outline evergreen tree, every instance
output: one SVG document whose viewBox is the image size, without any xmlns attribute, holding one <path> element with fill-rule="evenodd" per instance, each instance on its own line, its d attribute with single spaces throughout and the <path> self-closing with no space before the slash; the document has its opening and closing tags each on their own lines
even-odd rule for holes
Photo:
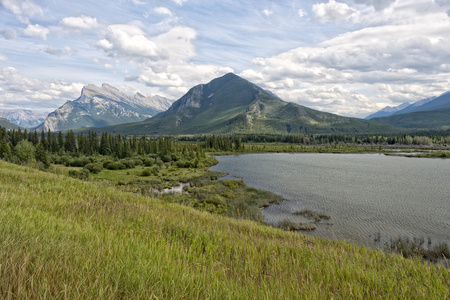
<svg viewBox="0 0 450 300">
<path fill-rule="evenodd" d="M 0 158 L 11 158 L 11 149 L 10 144 L 6 141 L 6 137 L 3 137 L 0 143 Z"/>
<path fill-rule="evenodd" d="M 73 130 L 69 130 L 66 135 L 64 143 L 64 147 L 67 152 L 71 152 L 73 153 L 77 152 L 77 148 L 75 136 Z"/>
<path fill-rule="evenodd" d="M 48 141 L 47 141 L 45 133 L 43 127 L 41 130 L 40 142 L 46 151 L 47 149 L 48 151 Z"/>
<path fill-rule="evenodd" d="M 45 166 L 43 167 L 47 168 L 50 166 L 50 162 L 43 144 L 42 143 L 38 143 L 36 146 L 35 157 L 36 161 L 40 162 Z"/>
</svg>

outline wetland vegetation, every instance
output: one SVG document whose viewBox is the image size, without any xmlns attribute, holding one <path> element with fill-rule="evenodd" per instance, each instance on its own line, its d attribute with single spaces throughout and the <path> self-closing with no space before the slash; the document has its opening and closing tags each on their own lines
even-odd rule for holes
<svg viewBox="0 0 450 300">
<path fill-rule="evenodd" d="M 223 173 L 209 171 L 208 167 L 217 163 L 213 155 L 229 153 L 310 151 L 353 152 L 380 151 L 379 145 L 335 144 L 311 144 L 248 140 L 243 136 L 226 136 L 191 138 L 173 138 L 123 137 L 116 135 L 90 133 L 85 135 L 8 131 L 0 129 L 0 182 L 0 244 L 3 250 L 0 254 L 0 298 L 285 298 L 295 298 L 301 295 L 310 298 L 403 298 L 446 298 L 450 292 L 450 273 L 448 269 L 402 258 L 397 254 L 371 250 L 347 243 L 324 240 L 265 226 L 260 208 L 283 199 L 278 195 L 246 186 L 242 180 L 217 180 Z M 306 224 L 278 224 L 282 228 L 290 230 L 312 230 L 314 225 L 329 216 L 311 211 L 298 211 L 313 222 Z M 163 194 L 156 192 L 176 186 L 185 182 L 184 193 Z"/>
</svg>

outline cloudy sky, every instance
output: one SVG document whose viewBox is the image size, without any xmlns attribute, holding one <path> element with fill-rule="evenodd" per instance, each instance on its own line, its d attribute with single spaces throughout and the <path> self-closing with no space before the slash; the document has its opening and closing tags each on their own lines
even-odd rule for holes
<svg viewBox="0 0 450 300">
<path fill-rule="evenodd" d="M 26 108 L 41 112 L 50 112 L 69 100 L 77 99 L 84 85 L 92 83 L 98 85 L 106 82 L 131 94 L 137 91 L 150 95 L 156 93 L 176 100 L 196 84 L 204 83 L 229 72 L 233 72 L 275 93 L 283 99 L 321 110 L 348 116 L 363 117 L 388 105 L 396 105 L 438 95 L 450 90 L 450 0 L 286 0 L 268 1 L 208 0 L 119 0 L 115 1 L 97 0 L 0 0 L 0 109 Z"/>
</svg>

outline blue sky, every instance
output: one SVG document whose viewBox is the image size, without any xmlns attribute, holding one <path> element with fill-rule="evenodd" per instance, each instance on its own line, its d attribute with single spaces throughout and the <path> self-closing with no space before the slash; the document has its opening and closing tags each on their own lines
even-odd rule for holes
<svg viewBox="0 0 450 300">
<path fill-rule="evenodd" d="M 388 105 L 392 106 L 438 95 L 450 90 L 450 3 L 446 0 L 364 0 L 248 1 L 226 0 L 219 1 L 179 0 L 152 1 L 146 0 L 91 1 L 39 0 L 0 0 L 0 109 L 26 108 L 41 112 L 50 112 L 69 100 L 77 99 L 84 85 L 109 83 L 131 94 L 138 91 L 149 95 L 157 94 L 176 100 L 196 84 L 204 83 L 229 72 L 233 72 L 275 93 L 283 99 L 321 110 L 348 116 L 363 117 Z"/>
</svg>

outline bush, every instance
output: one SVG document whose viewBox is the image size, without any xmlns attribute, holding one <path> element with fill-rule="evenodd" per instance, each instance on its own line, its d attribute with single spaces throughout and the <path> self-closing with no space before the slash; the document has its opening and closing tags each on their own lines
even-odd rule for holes
<svg viewBox="0 0 450 300">
<path fill-rule="evenodd" d="M 90 173 L 96 174 L 100 173 L 103 168 L 102 164 L 98 163 L 90 163 L 84 166 L 84 168 L 90 171 Z"/>
<path fill-rule="evenodd" d="M 176 163 L 179 169 L 180 168 L 188 168 L 190 166 L 189 162 L 186 161 L 182 159 L 180 161 L 179 159 Z"/>
<path fill-rule="evenodd" d="M 126 166 L 124 167 L 127 169 L 135 168 L 135 164 L 136 165 L 134 160 L 128 159 L 123 159 L 119 161 L 121 162 L 119 163 L 121 163 Z"/>
<path fill-rule="evenodd" d="M 81 157 L 83 158 L 76 158 L 68 161 L 66 165 L 74 167 L 83 167 L 88 164 L 93 162 L 94 161 L 90 158 L 86 157 Z"/>
<path fill-rule="evenodd" d="M 139 158 L 135 158 L 133 159 L 134 161 L 136 166 L 142 166 L 143 164 L 143 160 Z"/>
<path fill-rule="evenodd" d="M 145 158 L 143 162 L 144 165 L 147 166 L 151 166 L 155 163 L 155 159 L 153 158 Z"/>
<path fill-rule="evenodd" d="M 159 171 L 159 167 L 158 166 L 154 166 L 150 168 L 146 168 L 142 171 L 141 176 L 146 176 L 157 175 Z"/>
<path fill-rule="evenodd" d="M 118 161 L 108 161 L 103 164 L 103 165 L 106 169 L 111 170 L 121 170 L 126 169 L 126 166 L 122 163 Z"/>
<path fill-rule="evenodd" d="M 76 178 L 81 179 L 83 180 L 88 179 L 90 173 L 89 170 L 85 169 L 81 169 L 83 170 L 69 170 L 69 176 Z"/>
<path fill-rule="evenodd" d="M 156 164 L 160 167 L 158 168 L 162 168 L 162 167 L 164 164 L 164 162 L 160 159 L 159 158 L 156 160 Z"/>
<path fill-rule="evenodd" d="M 172 159 L 171 155 L 165 155 L 161 157 L 161 160 L 164 162 L 168 162 L 172 161 Z"/>
</svg>

